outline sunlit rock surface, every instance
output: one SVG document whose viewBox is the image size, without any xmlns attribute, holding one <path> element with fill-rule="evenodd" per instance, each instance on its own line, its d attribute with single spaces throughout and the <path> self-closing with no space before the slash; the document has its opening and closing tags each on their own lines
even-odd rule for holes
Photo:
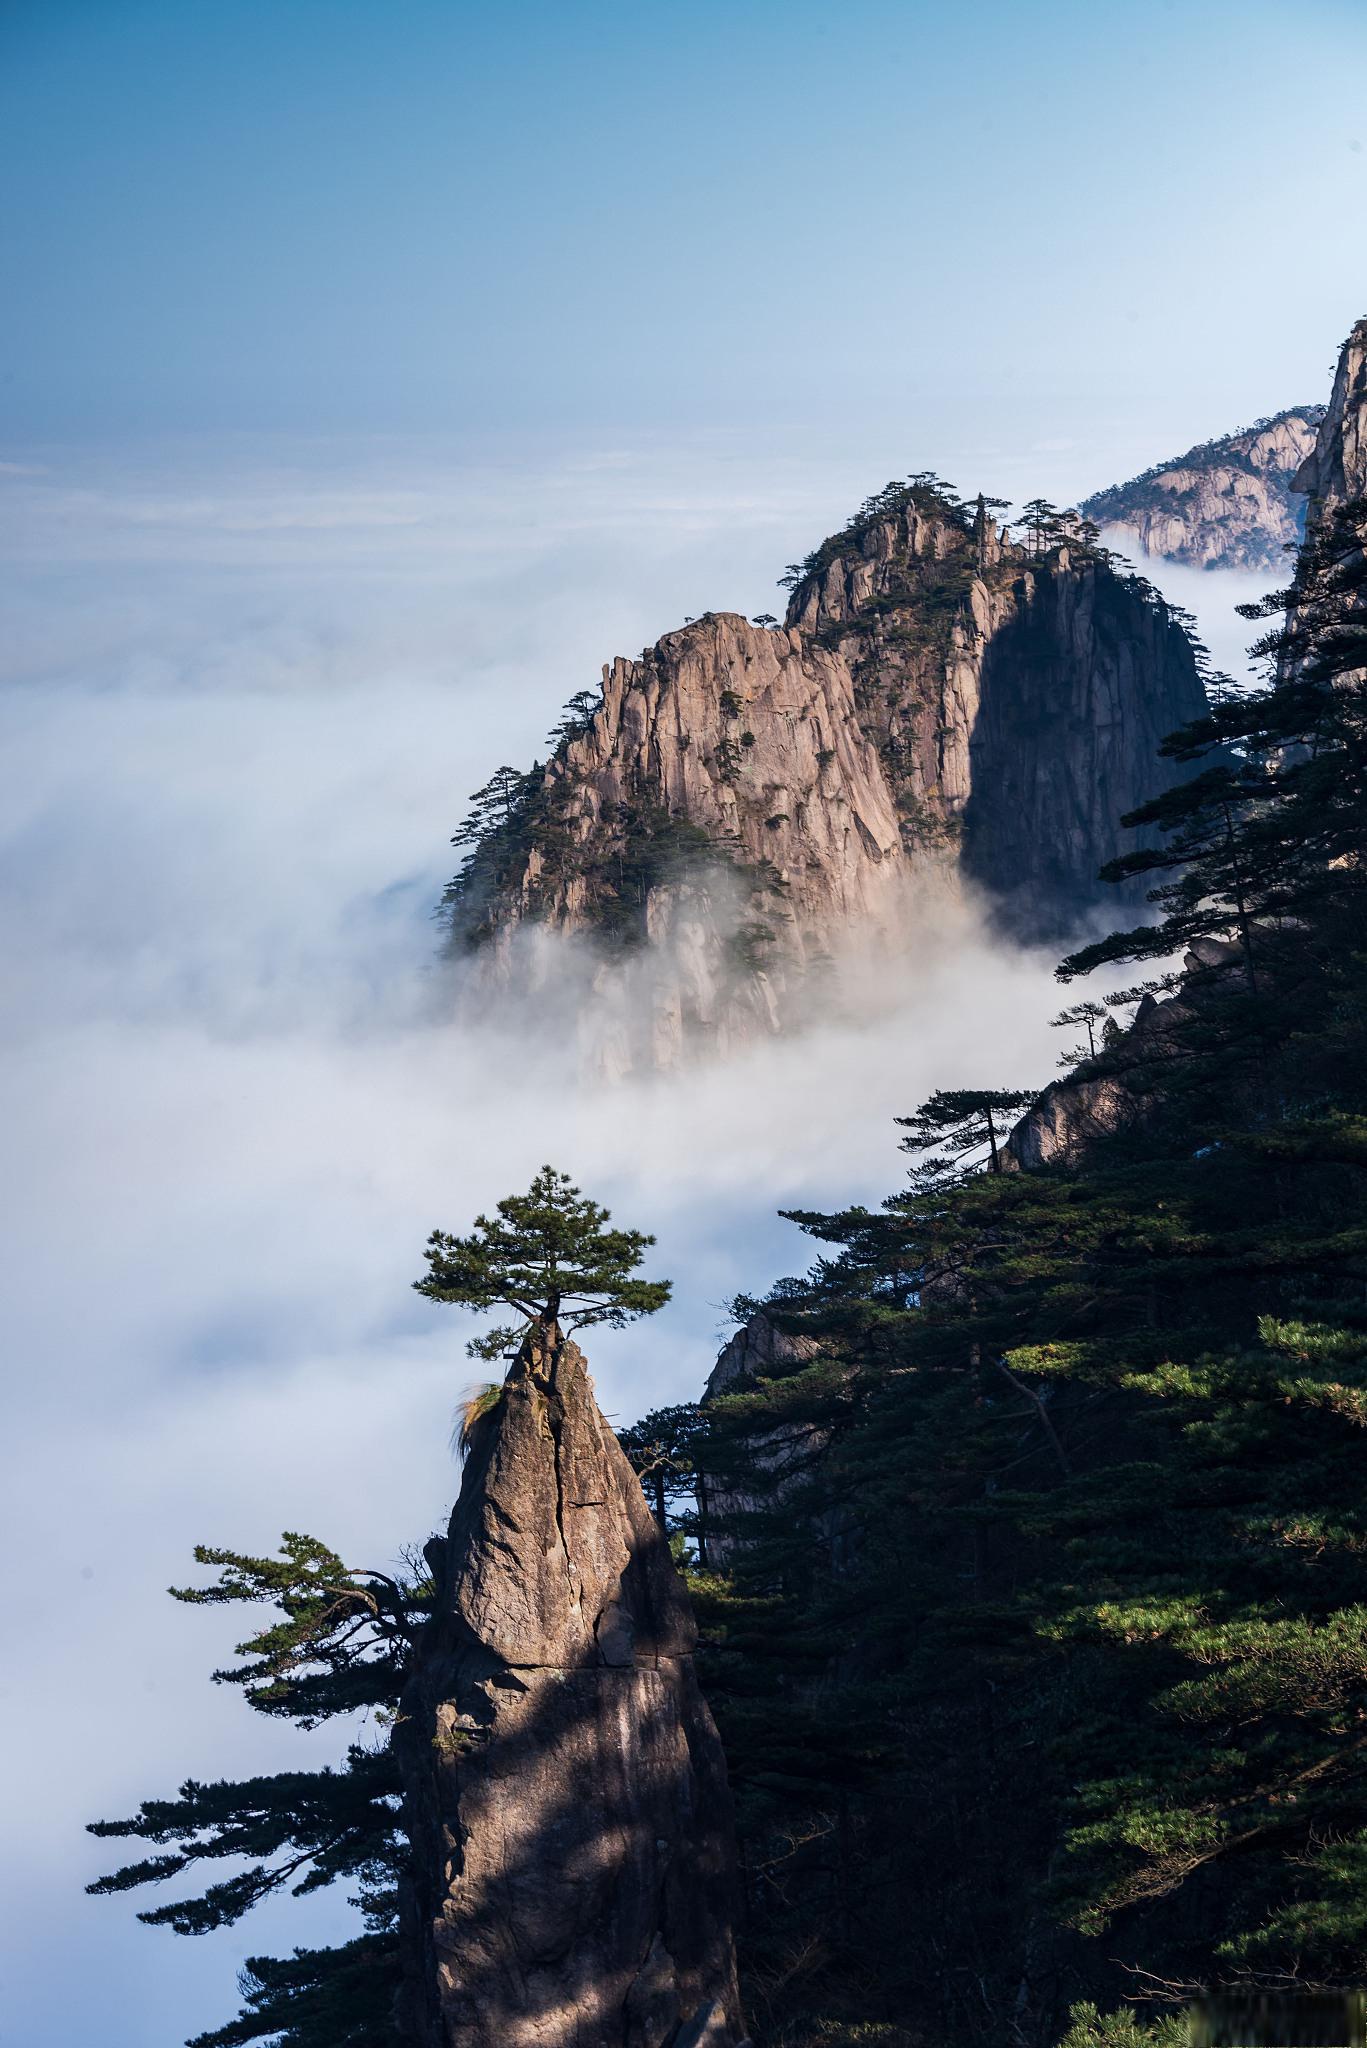
<svg viewBox="0 0 1367 2048">
<path fill-rule="evenodd" d="M 693 1671 L 694 1628 L 685 1593 L 632 1470 L 597 1407 L 579 1349 L 538 1336 L 523 1345 L 496 1411 L 479 1425 L 445 1546 L 432 1546 L 441 1599 L 397 1728 L 418 1879 L 404 1910 L 415 1967 L 406 1991 L 408 2025 L 425 2048 L 737 2048 L 743 2039 L 732 1938 L 735 1856 L 724 1756 Z"/>
<path fill-rule="evenodd" d="M 1171 777 L 1156 751 L 1165 734 L 1203 711 L 1205 696 L 1188 639 L 1150 588 L 1067 546 L 1037 556 L 1004 538 L 985 507 L 974 522 L 907 505 L 827 541 L 795 584 L 784 624 L 767 627 L 732 614 L 708 614 L 604 671 L 601 709 L 537 774 L 533 796 L 541 820 L 477 910 L 480 942 L 468 965 L 481 997 L 536 988 L 534 932 L 579 936 L 592 951 L 591 1021 L 615 1068 L 673 1065 L 692 1046 L 717 1051 L 799 1024 L 839 976 L 841 948 L 901 949 L 926 891 L 969 891 L 1017 938 L 1052 944 L 1116 896 L 1096 879 L 1099 867 L 1134 839 L 1117 821 Z"/>
<path fill-rule="evenodd" d="M 1150 994 L 1140 1000 L 1131 1024 L 1098 1057 L 1084 1061 L 1061 1080 L 1048 1086 L 1013 1127 L 1002 1153 L 1004 1171 L 1029 1171 L 1052 1166 L 1078 1166 L 1100 1142 L 1141 1124 L 1163 1104 L 1166 1080 L 1181 1049 L 1183 1031 L 1199 1016 L 1206 996 L 1245 974 L 1243 950 L 1238 945 L 1201 937 L 1186 951 L 1178 990 L 1161 1000 Z"/>
<path fill-rule="evenodd" d="M 1286 567 L 1286 548 L 1297 546 L 1305 530 L 1305 504 L 1297 474 L 1313 447 L 1323 406 L 1295 407 L 1242 431 L 1203 444 L 1125 484 L 1110 487 L 1085 500 L 1080 509 L 1097 524 L 1119 532 L 1122 541 L 1151 556 L 1208 569 L 1230 569 L 1275 575 Z"/>
</svg>

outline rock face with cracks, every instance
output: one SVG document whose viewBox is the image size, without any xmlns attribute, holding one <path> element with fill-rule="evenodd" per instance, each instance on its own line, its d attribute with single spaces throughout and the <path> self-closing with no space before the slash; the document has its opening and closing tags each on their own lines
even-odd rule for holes
<svg viewBox="0 0 1367 2048">
<path fill-rule="evenodd" d="M 718 1051 L 801 1023 L 815 1000 L 837 1000 L 843 951 L 909 956 L 919 942 L 917 902 L 969 886 L 1019 938 L 1053 943 L 1114 897 L 1096 871 L 1133 840 L 1116 822 L 1170 779 L 1157 750 L 1166 733 L 1203 713 L 1206 701 L 1190 643 L 1155 592 L 1084 548 L 1032 551 L 1007 539 L 982 504 L 975 516 L 925 491 L 880 502 L 801 565 L 782 626 L 713 612 L 604 670 L 601 703 L 526 784 L 452 913 L 452 945 L 477 957 L 476 990 L 530 994 L 560 971 L 535 934 L 579 937 L 596 963 L 589 1015 L 613 1068 L 669 1067 L 694 1048 Z"/>
<path fill-rule="evenodd" d="M 1307 496 L 1311 523 L 1332 512 L 1337 506 L 1367 496 L 1367 315 L 1357 321 L 1341 348 L 1329 405 L 1320 423 L 1316 440 L 1293 480 L 1293 489 Z"/>
<path fill-rule="evenodd" d="M 417 1875 L 404 1905 L 411 1965 L 404 2019 L 422 2048 L 740 2048 L 743 2040 L 732 1933 L 735 1856 L 724 1756 L 693 1670 L 694 1627 L 685 1592 L 630 1466 L 596 1405 L 582 1355 L 570 1340 L 536 1326 L 511 1369 L 498 1406 L 478 1427 L 447 1541 L 430 1546 L 441 1597 L 395 1730 Z"/>
<path fill-rule="evenodd" d="M 1304 537 L 1305 513 L 1297 471 L 1313 448 L 1323 406 L 1295 407 L 1239 432 L 1207 442 L 1127 483 L 1110 487 L 1083 502 L 1081 510 L 1098 524 L 1117 530 L 1146 554 L 1201 568 L 1279 573 L 1285 562 L 1285 549 Z"/>
</svg>

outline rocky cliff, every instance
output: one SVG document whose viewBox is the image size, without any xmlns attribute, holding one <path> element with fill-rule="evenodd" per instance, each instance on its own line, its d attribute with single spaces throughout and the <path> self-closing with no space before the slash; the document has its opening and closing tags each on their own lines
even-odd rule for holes
<svg viewBox="0 0 1367 2048">
<path fill-rule="evenodd" d="M 1050 941 L 1077 925 L 1094 903 L 1114 900 L 1095 875 L 1126 839 L 1116 821 L 1164 779 L 1156 748 L 1167 731 L 1200 713 L 1205 699 L 1190 644 L 1155 592 L 1084 544 L 1031 551 L 1004 538 L 981 500 L 975 517 L 939 485 L 921 480 L 890 488 L 790 574 L 792 596 L 782 625 L 711 613 L 603 672 L 601 701 L 586 708 L 549 763 L 524 779 L 475 849 L 447 899 L 455 948 L 481 951 L 486 985 L 525 971 L 528 933 L 538 928 L 594 937 L 604 962 L 596 986 L 606 1011 L 630 955 L 646 1043 L 624 1048 L 621 1063 L 669 1064 L 689 1042 L 727 1043 L 790 1023 L 810 998 L 811 979 L 851 935 L 897 944 L 910 898 L 934 876 L 970 880 L 1020 937 Z"/>
<path fill-rule="evenodd" d="M 1117 1032 L 1111 1044 L 1044 1089 L 1013 1128 L 1002 1151 L 1004 1171 L 1031 1171 L 1050 1166 L 1080 1165 L 1097 1144 L 1124 1131 L 1143 1125 L 1161 1103 L 1174 1061 L 1180 1057 L 1186 1030 L 1208 1012 L 1209 1000 L 1243 978 L 1243 954 L 1239 945 L 1200 937 L 1185 954 L 1177 991 L 1160 999 L 1151 993 L 1143 996 L 1127 1029 Z"/>
<path fill-rule="evenodd" d="M 685 1594 L 632 1471 L 595 1403 L 582 1356 L 572 1342 L 537 1328 L 512 1367 L 496 1410 L 479 1425 L 446 1543 L 430 1546 L 440 1600 L 396 1729 L 417 1878 L 406 1904 L 412 1952 L 423 1960 L 406 1993 L 411 2038 L 429 2048 L 739 2048 L 742 2038 L 731 1924 L 735 1872 L 730 1803 L 721 1748 L 693 1672 L 694 1629 Z"/>
<path fill-rule="evenodd" d="M 1060 1164 L 1079 1164 L 1099 1141 L 1145 1122 L 1164 1098 L 1165 1074 L 1186 1030 L 1245 971 L 1240 946 L 1203 937 L 1186 952 L 1177 989 L 1162 1002 L 1149 995 L 1140 1002 L 1131 1025 L 1104 1050 L 1046 1089 L 1015 1126 L 1004 1151 L 1008 1170 L 1028 1170 Z M 1305 500 L 1310 534 L 1341 506 L 1367 497 L 1367 319 L 1357 321 L 1341 348 L 1328 407 L 1315 409 L 1319 422 L 1313 443 L 1295 473 L 1290 487 Z M 1315 629 L 1323 631 L 1324 610 L 1316 607 Z"/>
<path fill-rule="evenodd" d="M 1292 488 L 1306 497 L 1312 519 L 1317 519 L 1341 504 L 1367 495 L 1367 315 L 1357 321 L 1340 351 L 1330 402 L 1322 417 L 1315 440 L 1295 475 Z"/>
<path fill-rule="evenodd" d="M 1300 542 L 1305 529 L 1305 503 L 1298 474 L 1314 447 L 1323 406 L 1295 407 L 1226 437 L 1204 443 L 1126 483 L 1105 489 L 1083 502 L 1082 513 L 1102 527 L 1117 528 L 1145 554 L 1195 566 L 1275 573 L 1285 565 L 1285 549 Z"/>
</svg>

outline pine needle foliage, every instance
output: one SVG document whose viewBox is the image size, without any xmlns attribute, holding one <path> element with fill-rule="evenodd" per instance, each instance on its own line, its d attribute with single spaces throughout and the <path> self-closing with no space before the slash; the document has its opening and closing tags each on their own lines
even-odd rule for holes
<svg viewBox="0 0 1367 2048">
<path fill-rule="evenodd" d="M 240 1685 L 249 1704 L 258 1711 L 291 1718 L 306 1730 L 335 1715 L 357 1711 L 388 1697 L 398 1669 L 416 1637 L 430 1594 L 429 1580 L 348 1567 L 333 1550 L 310 1536 L 286 1531 L 278 1558 L 261 1558 L 211 1546 L 196 1546 L 195 1562 L 218 1568 L 219 1578 L 207 1586 L 170 1589 L 172 1597 L 188 1605 L 271 1604 L 280 1614 L 237 1646 L 240 1664 L 213 1672 L 214 1682 Z"/>
<path fill-rule="evenodd" d="M 670 1508 L 685 1499 L 694 1511 L 673 1524 L 695 1540 L 702 1565 L 707 1563 L 707 1488 L 700 1460 L 707 1430 L 697 1403 L 681 1403 L 650 1411 L 637 1423 L 617 1432 L 618 1440 L 639 1478 L 661 1529 L 671 1529 Z"/>
<path fill-rule="evenodd" d="M 282 2048 L 401 2048 L 392 2017 L 400 1974 L 397 1901 L 405 1857 L 398 1772 L 384 1732 L 395 1712 L 413 1648 L 431 1610 L 433 1587 L 424 1567 L 382 1571 L 347 1567 L 331 1547 L 305 1534 L 286 1533 L 277 1557 L 260 1557 L 205 1545 L 194 1556 L 218 1575 L 205 1585 L 172 1590 L 185 1603 L 266 1605 L 274 1613 L 238 1646 L 238 1664 L 214 1673 L 217 1682 L 238 1685 L 251 1708 L 308 1729 L 338 1717 L 369 1716 L 381 1739 L 348 1743 L 341 1764 L 234 1781 L 187 1781 L 174 1797 L 147 1801 L 129 1818 L 90 1824 L 100 1839 L 135 1839 L 157 1852 L 120 1868 L 88 1887 L 97 1895 L 118 1895 L 230 1864 L 230 1874 L 138 1913 L 142 1922 L 188 1936 L 234 1927 L 259 1902 L 282 1893 L 300 1897 L 341 1882 L 363 1915 L 365 1933 L 332 1948 L 295 1950 L 290 1959 L 252 1958 L 239 1978 L 244 2007 L 235 2021 L 197 2037 L 192 2048 L 230 2048 L 261 2039 Z"/>
<path fill-rule="evenodd" d="M 283 2048 L 400 2048 L 393 2021 L 395 1978 L 393 1935 L 371 1932 L 333 1949 L 295 1949 L 289 1958 L 250 1957 L 238 1977 L 245 2008 L 234 2022 L 194 2037 L 187 2048 L 246 2048 L 246 2044 L 267 2039 Z"/>
<path fill-rule="evenodd" d="M 521 1319 L 516 1325 L 499 1325 L 468 1343 L 469 1355 L 492 1360 L 504 1354 L 533 1322 L 573 1330 L 599 1323 L 615 1328 L 662 1308 L 670 1296 L 670 1282 L 637 1278 L 635 1273 L 654 1237 L 632 1230 L 610 1229 L 610 1212 L 587 1197 L 565 1175 L 548 1165 L 537 1173 L 525 1194 L 505 1197 L 496 1204 L 493 1216 L 479 1215 L 465 1237 L 434 1229 L 424 1251 L 429 1270 L 413 1287 L 430 1300 L 482 1310 L 507 1306 Z"/>
<path fill-rule="evenodd" d="M 1367 507 L 1356 505 L 1316 532 L 1290 587 L 1269 603 L 1268 682 L 1168 742 L 1169 758 L 1199 773 L 1134 815 L 1161 843 L 1111 870 L 1153 877 L 1159 921 L 1082 949 L 1063 975 L 1195 949 L 1185 974 L 1117 994 L 1141 1003 L 1147 1028 L 1090 1040 L 1085 1072 L 1134 1089 L 1143 1114 L 1047 1172 L 993 1172 L 996 1090 L 938 1095 L 902 1121 L 924 1170 L 876 1209 L 792 1212 L 820 1255 L 757 1306 L 816 1353 L 704 1407 L 703 1463 L 722 1478 L 727 1567 L 698 1579 L 706 1676 L 733 1763 L 749 1888 L 747 1966 L 752 2002 L 775 2039 L 855 2038 L 861 2026 L 992 2048 L 1154 2048 L 1185 2037 L 1163 2005 L 1220 1986 L 1352 1990 L 1367 1978 L 1367 1518 L 1360 1481 L 1367 1389 Z M 1104 1021 L 1079 1005 L 1063 1021 Z"/>
<path fill-rule="evenodd" d="M 938 1091 L 912 1115 L 895 1120 L 907 1131 L 901 1148 L 918 1157 L 917 1178 L 940 1185 L 965 1177 L 975 1166 L 984 1165 L 993 1173 L 1001 1170 L 1000 1142 L 1014 1117 L 1033 1100 L 1034 1090 L 956 1090 Z"/>
<path fill-rule="evenodd" d="M 387 1736 L 436 1598 L 429 1551 L 388 1570 L 349 1564 L 334 1548 L 306 1533 L 286 1532 L 272 1557 L 201 1544 L 194 1558 L 214 1574 L 204 1583 L 170 1589 L 183 1604 L 267 1609 L 236 1647 L 236 1661 L 214 1672 L 215 1682 L 238 1686 L 251 1709 L 311 1730 L 339 1718 L 364 1727 L 371 1740 L 348 1742 L 341 1764 L 232 1781 L 187 1781 L 172 1798 L 149 1799 L 130 1817 L 90 1824 L 99 1839 L 136 1840 L 154 1850 L 91 1884 L 94 1894 L 118 1895 L 185 1879 L 190 1887 L 138 1914 L 146 1924 L 193 1936 L 235 1926 L 259 1902 L 284 1893 L 298 1898 L 345 1881 L 365 1931 L 338 1946 L 250 1959 L 240 1977 L 243 2010 L 227 2025 L 198 2036 L 191 2048 L 235 2048 L 260 2039 L 281 2048 L 402 2048 L 396 2015 L 401 1975 L 398 1899 L 409 1872 L 399 1770 Z M 548 1327 L 622 1323 L 664 1305 L 670 1284 L 635 1276 L 652 1237 L 610 1228 L 610 1214 L 549 1166 L 537 1175 L 525 1196 L 506 1198 L 463 1239 L 435 1232 L 428 1246 L 429 1275 L 418 1290 L 436 1299 L 486 1307 L 501 1301 Z M 473 1391 L 460 1420 L 465 1445 L 503 1398 L 500 1384 Z M 195 1880 L 225 1864 L 229 1872 L 193 1889 Z M 492 1348 L 514 1333 L 496 1332 L 483 1341 Z"/>
</svg>

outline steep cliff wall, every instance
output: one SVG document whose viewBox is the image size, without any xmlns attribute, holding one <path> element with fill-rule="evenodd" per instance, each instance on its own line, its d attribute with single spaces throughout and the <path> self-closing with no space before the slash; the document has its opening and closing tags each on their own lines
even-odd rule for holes
<svg viewBox="0 0 1367 2048">
<path fill-rule="evenodd" d="M 1117 822 L 1169 774 L 1156 755 L 1163 736 L 1205 707 L 1189 644 L 1154 595 L 1088 550 L 1064 545 L 1037 556 L 1004 541 L 984 513 L 971 535 L 914 514 L 874 526 L 855 553 L 838 552 L 795 590 L 789 620 L 840 651 L 852 673 L 862 722 L 878 743 L 909 856 L 944 846 L 1023 939 L 1052 940 L 1076 925 L 1090 906 L 1119 899 L 1097 880 L 1097 869 L 1132 839 Z"/>
<path fill-rule="evenodd" d="M 1315 441 L 1295 475 L 1292 488 L 1306 497 L 1312 520 L 1344 503 L 1367 495 L 1367 315 L 1356 322 L 1340 351 L 1330 402 L 1321 421 Z"/>
<path fill-rule="evenodd" d="M 1296 474 L 1312 449 L 1324 407 L 1296 407 L 1232 435 L 1202 444 L 1124 484 L 1110 487 L 1085 500 L 1080 510 L 1099 525 L 1120 528 L 1143 553 L 1195 566 L 1275 572 L 1284 566 L 1286 546 L 1298 543 L 1304 532 L 1305 506 Z"/>
<path fill-rule="evenodd" d="M 974 518 L 937 487 L 918 482 L 890 489 L 793 572 L 787 619 L 780 627 L 712 613 L 604 670 L 601 700 L 545 767 L 531 774 L 452 892 L 453 942 L 482 950 L 484 986 L 525 972 L 527 932 L 537 927 L 594 937 L 603 948 L 599 994 L 630 968 L 647 994 L 642 1039 L 622 1060 L 669 1064 L 690 1041 L 718 1045 L 788 1024 L 810 998 L 811 978 L 852 933 L 897 943 L 909 898 L 933 873 L 976 883 L 1020 936 L 1048 941 L 1075 927 L 1092 904 L 1112 900 L 1095 872 L 1119 847 L 1117 820 L 1165 779 L 1157 741 L 1205 705 L 1191 646 L 1154 591 L 1089 549 L 1056 545 L 1036 555 L 1004 538 L 983 506 Z"/>
<path fill-rule="evenodd" d="M 964 863 L 967 873 L 988 891 L 1022 937 L 1054 937 L 1076 922 L 1079 909 L 1098 904 L 1113 912 L 1138 903 L 1143 890 L 1109 888 L 1096 882 L 1098 866 L 1144 838 L 1120 825 L 1120 818 L 1172 778 L 1173 768 L 1158 758 L 1160 743 L 1175 726 L 1205 708 L 1199 684 L 1194 688 L 1190 649 L 1162 611 L 1139 601 L 1117 577 L 1084 564 L 1072 573 L 1024 574 L 1014 588 L 1012 607 L 982 652 L 980 708 L 970 738 L 970 793 L 964 809 Z"/>
<path fill-rule="evenodd" d="M 736 2048 L 742 2040 L 731 1918 L 736 1877 L 730 1803 L 720 1742 L 693 1673 L 694 1628 L 686 1597 L 633 1472 L 596 1406 L 582 1356 L 571 1342 L 539 1332 L 524 1344 L 493 1415 L 480 1425 L 445 1546 L 433 1546 L 440 1601 L 396 1727 L 417 1880 L 406 1903 L 411 1953 L 423 1959 L 405 1994 L 410 2038 L 430 2048 Z"/>
<path fill-rule="evenodd" d="M 548 764 L 537 791 L 527 846 L 495 904 L 488 967 L 501 979 L 518 973 L 516 942 L 530 922 L 594 938 L 604 949 L 604 983 L 625 963 L 647 989 L 649 1046 L 625 1047 L 626 1056 L 669 1065 L 686 1043 L 706 1038 L 723 1050 L 734 1039 L 780 1028 L 786 1003 L 839 930 L 895 917 L 891 886 L 900 871 L 900 825 L 875 746 L 859 727 L 852 679 L 844 662 L 793 631 L 758 628 L 735 614 L 711 614 L 664 638 L 635 661 L 618 660 L 604 671 L 601 707 L 585 733 Z"/>
</svg>

